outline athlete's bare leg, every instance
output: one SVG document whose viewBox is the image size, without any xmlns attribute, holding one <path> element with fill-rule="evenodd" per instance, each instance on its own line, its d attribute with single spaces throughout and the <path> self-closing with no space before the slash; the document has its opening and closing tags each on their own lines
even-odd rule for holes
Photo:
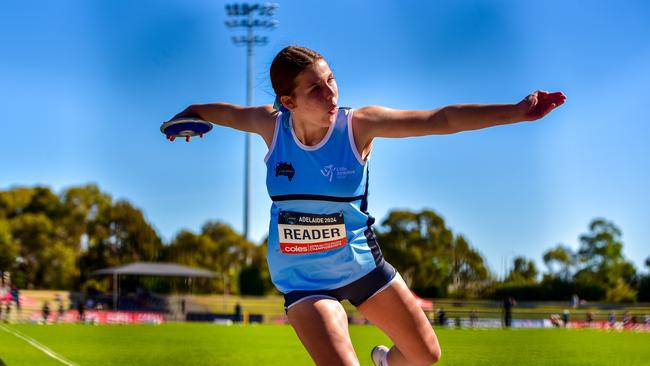
<svg viewBox="0 0 650 366">
<path fill-rule="evenodd" d="M 394 343 L 387 356 L 388 366 L 417 365 L 430 365 L 438 361 L 441 355 L 440 347 L 434 331 L 427 318 L 401 277 L 399 273 L 388 287 L 361 304 L 358 308 L 363 315 L 391 338 Z"/>
<path fill-rule="evenodd" d="M 287 314 L 290 322 L 299 338 L 314 361 L 318 365 L 360 365 L 349 337 L 347 315 L 342 306 L 338 301 L 326 298 L 311 298 L 302 301 L 290 307 Z"/>
</svg>

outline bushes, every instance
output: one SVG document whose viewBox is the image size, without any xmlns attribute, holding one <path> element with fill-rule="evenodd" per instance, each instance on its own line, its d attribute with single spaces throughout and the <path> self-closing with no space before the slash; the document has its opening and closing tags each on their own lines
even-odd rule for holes
<svg viewBox="0 0 650 366">
<path fill-rule="evenodd" d="M 650 302 L 650 275 L 649 275 L 641 277 L 639 282 L 637 299 L 641 302 Z"/>
<path fill-rule="evenodd" d="M 440 286 L 430 286 L 426 287 L 416 287 L 411 290 L 420 297 L 427 298 L 444 298 L 448 296 L 448 294 L 444 287 Z"/>
<path fill-rule="evenodd" d="M 495 287 L 494 292 L 490 297 L 496 300 L 512 297 L 519 301 L 549 300 L 546 297 L 546 292 L 541 284 L 509 284 L 500 284 Z"/>
<path fill-rule="evenodd" d="M 263 276 L 259 268 L 255 266 L 245 266 L 241 271 L 239 275 L 239 290 L 241 295 L 255 295 L 259 296 L 264 295 L 270 286 L 269 285 Z"/>
<path fill-rule="evenodd" d="M 635 290 L 625 282 L 621 279 L 619 279 L 614 287 L 607 290 L 606 301 L 611 302 L 624 303 L 635 302 L 637 298 L 637 291 Z"/>
<path fill-rule="evenodd" d="M 501 299 L 507 296 L 511 296 L 520 301 L 562 301 L 569 300 L 573 294 L 577 294 L 581 299 L 592 301 L 599 301 L 605 299 L 607 291 L 602 285 L 584 284 L 566 281 L 559 279 L 546 279 L 538 284 L 500 284 L 496 286 L 493 293 L 490 297 L 494 299 Z"/>
</svg>

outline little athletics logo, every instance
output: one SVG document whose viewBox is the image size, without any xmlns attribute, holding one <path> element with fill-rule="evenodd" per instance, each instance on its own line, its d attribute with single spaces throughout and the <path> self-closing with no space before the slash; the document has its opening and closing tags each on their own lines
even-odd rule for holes
<svg viewBox="0 0 650 366">
<path fill-rule="evenodd" d="M 347 176 L 355 174 L 355 169 L 349 169 L 346 167 L 336 167 L 332 164 L 330 164 L 325 166 L 320 170 L 323 175 L 332 183 L 333 178 L 342 179 L 346 178 Z"/>
</svg>

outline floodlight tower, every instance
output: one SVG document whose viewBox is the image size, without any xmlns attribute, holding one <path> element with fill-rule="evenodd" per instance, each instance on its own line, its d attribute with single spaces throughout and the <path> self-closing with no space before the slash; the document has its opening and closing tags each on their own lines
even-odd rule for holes
<svg viewBox="0 0 650 366">
<path fill-rule="evenodd" d="M 277 27 L 279 22 L 272 18 L 279 5 L 274 3 L 253 4 L 247 3 L 240 3 L 238 4 L 230 4 L 225 6 L 226 11 L 230 19 L 225 21 L 225 25 L 230 29 L 242 28 L 246 30 L 246 35 L 238 36 L 232 36 L 231 39 L 235 45 L 245 45 L 247 54 L 247 72 L 246 105 L 251 107 L 253 99 L 253 47 L 264 45 L 269 42 L 267 36 L 254 36 L 253 32 L 256 28 L 270 30 Z M 247 132 L 245 136 L 245 169 L 244 178 L 245 182 L 244 197 L 244 237 L 247 241 L 249 232 L 250 180 L 250 133 Z"/>
</svg>

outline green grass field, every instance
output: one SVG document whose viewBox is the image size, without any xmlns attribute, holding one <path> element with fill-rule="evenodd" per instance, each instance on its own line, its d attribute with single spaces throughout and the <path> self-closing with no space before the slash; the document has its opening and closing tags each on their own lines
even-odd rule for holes
<svg viewBox="0 0 650 366">
<path fill-rule="evenodd" d="M 23 339 L 16 336 L 13 332 L 40 343 L 76 366 L 126 365 L 177 365 L 311 365 L 311 360 L 300 344 L 291 327 L 279 325 L 229 326 L 187 323 L 170 323 L 161 325 L 107 325 L 99 326 L 68 324 L 43 326 L 22 324 L 2 325 L 0 331 L 0 365 L 14 366 L 63 365 Z M 544 329 L 512 330 L 464 330 L 444 329 L 436 331 L 443 349 L 442 365 L 603 365 L 650 365 L 650 333 L 612 332 L 592 330 Z M 353 342 L 362 365 L 371 365 L 368 352 L 376 343 L 390 344 L 389 340 L 374 327 L 358 325 L 349 327 Z"/>
</svg>

